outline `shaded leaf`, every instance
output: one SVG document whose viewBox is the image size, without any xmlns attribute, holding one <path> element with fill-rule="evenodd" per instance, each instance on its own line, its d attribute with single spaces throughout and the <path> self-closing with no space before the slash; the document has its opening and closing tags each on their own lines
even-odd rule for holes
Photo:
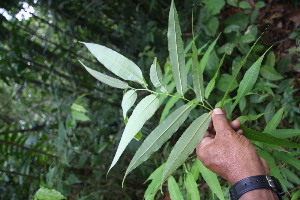
<svg viewBox="0 0 300 200">
<path fill-rule="evenodd" d="M 209 59 L 209 57 L 214 48 L 216 44 L 218 39 L 219 39 L 220 35 L 220 33 L 218 36 L 212 43 L 208 48 L 200 62 L 200 68 L 202 72 L 203 73 L 205 69 L 207 63 Z"/>
<path fill-rule="evenodd" d="M 284 110 L 284 107 L 281 108 L 281 109 L 276 112 L 276 113 L 270 121 L 266 126 L 264 130 L 264 132 L 268 132 L 268 131 L 276 129 L 276 128 L 279 124 L 282 118 Z"/>
<path fill-rule="evenodd" d="M 205 113 L 199 117 L 195 120 L 193 122 L 184 132 L 176 143 L 170 154 L 170 155 L 166 163 L 163 174 L 162 183 L 180 166 L 183 164 L 190 154 L 194 151 L 196 147 L 202 139 L 205 134 L 209 124 L 211 120 L 211 113 Z"/>
<path fill-rule="evenodd" d="M 275 107 L 273 102 L 270 102 L 266 107 L 264 112 L 265 114 L 264 116 L 266 123 L 269 123 L 273 116 L 274 116 L 275 112 Z"/>
<path fill-rule="evenodd" d="M 276 71 L 274 67 L 268 65 L 264 65 L 264 67 L 263 65 L 260 71 L 261 75 L 268 80 L 275 81 L 277 81 L 283 79 L 283 76 L 279 73 Z"/>
<path fill-rule="evenodd" d="M 213 1 L 209 0 L 204 0 L 203 3 L 205 4 L 205 8 L 209 11 L 211 15 L 215 15 L 219 13 L 220 13 L 221 10 L 225 4 L 225 0 L 215 0 Z"/>
<path fill-rule="evenodd" d="M 178 186 L 178 184 L 177 184 L 175 179 L 171 176 L 170 176 L 168 180 L 168 190 L 170 194 L 170 198 L 173 200 L 183 200 L 183 197 Z"/>
<path fill-rule="evenodd" d="M 186 187 L 187 192 L 191 195 L 191 199 L 194 200 L 200 200 L 199 190 L 198 189 L 196 181 L 195 182 L 193 175 L 191 173 L 187 173 L 185 178 L 184 183 Z"/>
<path fill-rule="evenodd" d="M 39 200 L 59 200 L 66 199 L 66 197 L 64 196 L 59 192 L 53 189 L 49 189 L 44 187 L 42 187 L 35 193 L 34 198 L 35 198 Z"/>
<path fill-rule="evenodd" d="M 168 35 L 168 48 L 170 56 L 170 62 L 172 67 L 173 75 L 176 84 L 176 88 L 178 92 L 182 95 L 184 94 L 187 89 L 187 76 L 185 64 L 185 58 L 183 46 L 183 42 L 181 36 L 181 31 L 179 23 L 178 15 L 174 4 L 174 0 L 172 0 L 169 15 L 168 32 L 167 37 Z"/>
<path fill-rule="evenodd" d="M 200 66 L 198 60 L 198 51 L 196 46 L 194 42 L 192 45 L 192 61 L 193 65 L 192 72 L 193 82 L 194 90 L 196 94 L 197 98 L 200 102 L 203 102 L 204 100 L 204 93 L 203 76 L 203 71 L 201 71 Z"/>
<path fill-rule="evenodd" d="M 150 79 L 153 84 L 156 88 L 160 89 L 162 93 L 163 92 L 166 93 L 167 91 L 167 90 L 163 84 L 162 77 L 162 72 L 158 62 L 157 63 L 157 58 L 155 58 L 152 65 L 151 64 L 150 73 Z"/>
<path fill-rule="evenodd" d="M 114 166 L 129 143 L 134 137 L 142 127 L 147 120 L 154 114 L 157 109 L 159 105 L 159 101 L 156 97 L 156 96 L 151 94 L 142 99 L 140 102 L 133 111 L 132 115 L 130 117 L 123 133 L 117 150 L 111 165 L 108 171 L 108 173 L 113 166 Z"/>
<path fill-rule="evenodd" d="M 97 71 L 89 68 L 86 66 L 80 61 L 79 61 L 91 75 L 101 82 L 102 82 L 110 86 L 117 88 L 125 89 L 128 88 L 128 84 L 127 83 L 115 78 L 108 76 Z"/>
<path fill-rule="evenodd" d="M 123 97 L 121 105 L 123 112 L 123 118 L 126 119 L 127 113 L 129 109 L 133 106 L 137 98 L 137 94 L 135 90 L 130 90 L 126 92 Z"/>
<path fill-rule="evenodd" d="M 241 123 L 242 124 L 246 122 L 246 121 L 250 121 L 255 120 L 259 118 L 265 114 L 263 113 L 256 115 L 250 114 L 245 116 L 241 116 L 236 119 L 239 120 Z"/>
<path fill-rule="evenodd" d="M 148 85 L 144 82 L 144 79 L 142 73 L 140 69 L 137 65 L 127 58 L 115 51 L 104 46 L 92 43 L 88 43 L 82 42 L 88 49 L 97 59 L 98 61 L 104 65 L 107 69 L 111 71 L 116 75 L 120 77 L 125 80 L 129 80 L 137 82 L 144 85 Z"/>
<path fill-rule="evenodd" d="M 215 193 L 220 200 L 225 200 L 223 192 L 216 174 L 211 171 L 204 166 L 200 160 L 196 159 L 196 161 L 195 161 L 197 165 L 201 175 L 212 191 L 214 193 Z"/>
<path fill-rule="evenodd" d="M 299 160 L 296 158 L 292 156 L 287 153 L 278 152 L 274 152 L 274 156 L 280 160 L 294 167 L 298 170 L 300 170 L 300 160 Z"/>
<path fill-rule="evenodd" d="M 277 130 L 272 129 L 274 130 L 270 130 L 264 131 L 267 133 L 275 137 L 285 139 L 283 138 L 288 138 L 298 136 L 300 135 L 300 129 L 275 129 Z"/>
<path fill-rule="evenodd" d="M 170 98 L 166 104 L 163 111 L 161 115 L 160 122 L 158 123 L 162 123 L 164 121 L 170 110 L 175 104 L 175 103 L 180 99 L 175 97 L 181 97 L 179 96 L 181 95 L 177 92 L 173 95 L 174 97 L 170 97 Z"/>
<path fill-rule="evenodd" d="M 236 80 L 235 81 L 232 75 L 226 74 L 222 74 L 222 76 L 220 78 L 217 83 L 217 87 L 220 91 L 225 92 L 228 90 L 228 91 L 230 92 L 237 88 L 238 86 L 238 84 Z M 228 87 L 228 86 L 232 81 L 231 87 L 229 90 Z M 234 80 L 233 83 L 232 80 Z"/>
</svg>

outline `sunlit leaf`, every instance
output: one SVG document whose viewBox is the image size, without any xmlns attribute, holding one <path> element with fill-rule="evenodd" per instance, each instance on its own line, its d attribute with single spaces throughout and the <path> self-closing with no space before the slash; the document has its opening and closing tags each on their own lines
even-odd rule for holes
<svg viewBox="0 0 300 200">
<path fill-rule="evenodd" d="M 267 51 L 266 51 L 246 72 L 244 76 L 239 85 L 239 87 L 237 91 L 236 99 L 234 102 L 231 107 L 231 112 L 233 111 L 235 107 L 239 102 L 242 97 L 245 97 L 246 94 L 251 91 L 251 90 L 256 82 L 257 78 L 259 74 L 261 64 L 265 55 Z"/>
<path fill-rule="evenodd" d="M 125 80 L 128 80 L 137 82 L 141 84 L 146 85 L 142 73 L 140 69 L 137 65 L 127 58 L 115 51 L 104 46 L 92 43 L 88 43 L 82 42 L 88 49 L 97 59 L 98 61 L 104 65 L 107 69 L 111 71 L 116 75 L 120 77 Z"/>
<path fill-rule="evenodd" d="M 178 92 L 182 95 L 184 94 L 187 89 L 187 76 L 185 64 L 185 57 L 184 53 L 183 42 L 181 36 L 181 31 L 179 23 L 178 15 L 175 7 L 174 0 L 172 0 L 172 1 L 169 14 L 168 35 L 168 48 L 170 56 L 170 61 L 172 68 L 174 79 L 176 84 L 176 88 Z"/>
<path fill-rule="evenodd" d="M 276 128 L 279 124 L 282 118 L 284 110 L 284 107 L 280 108 L 282 109 L 279 109 L 270 121 L 266 126 L 264 130 L 264 132 L 268 132 L 268 131 L 276 129 Z"/>
<path fill-rule="evenodd" d="M 72 118 L 76 120 L 83 121 L 90 121 L 90 119 L 87 115 L 82 112 L 79 112 L 75 110 L 72 110 L 71 115 L 72 113 Z"/>
<path fill-rule="evenodd" d="M 199 101 L 202 102 L 204 101 L 204 93 L 203 76 L 203 71 L 201 71 L 200 66 L 198 60 L 198 51 L 196 46 L 194 42 L 192 45 L 192 61 L 193 65 L 192 72 L 193 82 L 194 90 Z"/>
<path fill-rule="evenodd" d="M 144 195 L 145 200 L 154 200 L 155 195 L 159 189 L 162 176 L 163 171 L 165 164 L 163 164 L 158 168 L 148 177 L 147 181 L 152 180 L 148 187 L 147 188 Z"/>
<path fill-rule="evenodd" d="M 128 84 L 127 83 L 120 80 L 106 75 L 95 70 L 91 69 L 86 66 L 80 61 L 79 61 L 91 75 L 101 82 L 102 82 L 110 86 L 117 88 L 125 89 L 128 88 Z"/>
<path fill-rule="evenodd" d="M 137 98 L 137 94 L 135 90 L 130 90 L 126 92 L 123 97 L 121 105 L 123 112 L 123 118 L 126 119 L 127 113 L 129 109 L 133 106 Z"/>
<path fill-rule="evenodd" d="M 64 196 L 59 192 L 53 189 L 49 189 L 44 187 L 42 187 L 35 193 L 34 198 L 35 198 L 39 200 L 59 200 L 66 199 L 66 197 Z"/>
<path fill-rule="evenodd" d="M 184 183 L 186 187 L 187 192 L 191 195 L 191 199 L 194 200 L 200 200 L 199 190 L 198 189 L 196 181 L 194 179 L 193 175 L 191 173 L 187 173 L 185 178 Z"/>
<path fill-rule="evenodd" d="M 183 164 L 190 154 L 194 151 L 196 147 L 202 139 L 205 134 L 209 124 L 211 120 L 211 114 L 209 113 L 205 113 L 199 117 L 195 120 L 193 122 L 184 132 L 176 143 L 170 154 L 165 166 L 163 176 L 162 183 L 180 166 Z"/>
<path fill-rule="evenodd" d="M 196 163 L 200 172 L 200 173 L 205 181 L 211 189 L 213 193 L 215 193 L 220 200 L 225 200 L 223 192 L 216 174 L 211 171 L 204 166 L 200 160 L 196 159 Z"/>
<path fill-rule="evenodd" d="M 159 104 L 159 100 L 155 97 L 157 96 L 151 94 L 141 100 L 140 102 L 133 111 L 133 112 L 129 119 L 121 138 L 118 148 L 111 165 L 108 171 L 108 173 L 113 166 L 114 166 L 129 143 L 134 137 L 142 127 L 147 120 L 152 116 L 157 109 Z"/>
<path fill-rule="evenodd" d="M 170 198 L 173 200 L 183 200 L 183 197 L 178 186 L 178 184 L 177 184 L 175 179 L 171 176 L 168 179 L 168 190 L 170 194 Z"/>
<path fill-rule="evenodd" d="M 151 132 L 136 152 L 127 169 L 123 180 L 124 181 L 126 177 L 129 173 L 143 162 L 147 160 L 150 156 L 162 146 L 178 129 L 181 126 L 188 116 L 190 112 L 195 105 L 195 104 L 190 103 L 180 107 L 177 109 L 172 113 L 160 124 Z"/>
<path fill-rule="evenodd" d="M 162 72 L 158 62 L 157 63 L 157 58 L 155 58 L 152 65 L 151 64 L 150 73 L 150 79 L 153 84 L 155 87 L 160 89 L 162 93 L 163 92 L 166 93 L 167 91 L 167 90 L 163 84 L 162 77 Z"/>
<path fill-rule="evenodd" d="M 241 116 L 236 119 L 239 120 L 241 123 L 242 124 L 246 122 L 246 121 L 250 121 L 255 120 L 259 118 L 265 114 L 263 113 L 256 115 L 250 114 L 245 116 Z"/>
</svg>

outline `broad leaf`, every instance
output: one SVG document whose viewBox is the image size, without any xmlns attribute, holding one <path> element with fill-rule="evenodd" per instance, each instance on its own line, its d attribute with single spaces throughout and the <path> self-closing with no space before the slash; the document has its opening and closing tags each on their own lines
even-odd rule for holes
<svg viewBox="0 0 300 200">
<path fill-rule="evenodd" d="M 211 113 L 205 113 L 199 117 L 195 120 L 193 122 L 184 132 L 176 143 L 170 154 L 170 155 L 166 163 L 166 165 L 164 169 L 162 183 L 180 166 L 183 164 L 190 154 L 194 151 L 196 147 L 202 139 L 205 134 L 209 124 L 211 120 Z"/>
<path fill-rule="evenodd" d="M 129 143 L 139 131 L 147 120 L 152 116 L 157 109 L 159 105 L 159 101 L 156 97 L 156 96 L 151 94 L 141 100 L 140 102 L 133 111 L 133 112 L 129 119 L 121 138 L 118 148 L 111 165 L 108 171 L 108 173 L 113 166 L 114 166 Z"/>
<path fill-rule="evenodd" d="M 175 103 L 180 99 L 176 97 L 180 97 L 180 95 L 177 91 L 173 96 L 175 97 L 170 97 L 170 98 L 166 104 L 163 111 L 161 115 L 160 122 L 158 123 L 162 123 L 164 121 L 170 110 L 175 104 Z"/>
<path fill-rule="evenodd" d="M 137 98 L 137 94 L 135 90 L 130 90 L 126 92 L 123 97 L 121 105 L 123 112 L 123 116 L 125 121 L 127 114 L 128 110 L 133 106 Z"/>
<path fill-rule="evenodd" d="M 110 86 L 117 88 L 125 89 L 128 88 L 128 84 L 127 83 L 115 78 L 108 76 L 97 71 L 89 68 L 86 66 L 79 60 L 79 61 L 85 68 L 90 74 L 98 80 Z"/>
<path fill-rule="evenodd" d="M 275 68 L 271 66 L 265 65 L 264 67 L 263 65 L 260 71 L 261 75 L 268 80 L 275 81 L 277 81 L 283 79 L 283 76 L 275 70 Z"/>
<path fill-rule="evenodd" d="M 252 129 L 242 126 L 243 134 L 243 135 L 249 139 L 265 143 L 270 144 L 276 145 L 293 148 L 300 148 L 300 144 L 294 143 L 288 140 L 277 138 L 273 136 L 266 133 L 262 133 Z"/>
<path fill-rule="evenodd" d="M 174 79 L 176 84 L 176 88 L 178 92 L 182 95 L 184 94 L 187 89 L 187 76 L 185 64 L 185 58 L 183 46 L 183 42 L 181 36 L 181 31 L 179 23 L 178 15 L 174 4 L 174 0 L 172 0 L 172 1 L 169 14 L 168 35 L 167 33 L 168 39 L 168 48 L 170 56 L 170 61 L 172 68 Z"/>
<path fill-rule="evenodd" d="M 128 80 L 135 81 L 141 84 L 146 85 L 147 85 L 144 81 L 144 79 L 142 73 L 140 69 L 137 65 L 127 58 L 113 50 L 101 45 L 96 44 L 92 43 L 86 43 L 82 42 L 95 57 L 96 57 L 98 61 L 104 65 L 107 69 L 111 71 L 116 75 L 120 77 L 125 80 Z"/>
<path fill-rule="evenodd" d="M 279 180 L 285 191 L 287 191 L 286 184 L 285 186 L 285 181 L 283 177 L 280 172 L 280 171 L 277 166 L 274 159 L 267 151 L 261 150 L 260 152 L 259 150 L 259 155 L 265 159 L 269 166 L 270 170 L 270 174 L 271 174 Z"/>
<path fill-rule="evenodd" d="M 183 200 L 183 197 L 180 191 L 180 187 L 179 189 L 178 185 L 175 180 L 171 175 L 168 180 L 168 190 L 170 194 L 170 198 L 173 200 Z"/>
<path fill-rule="evenodd" d="M 200 172 L 200 173 L 205 181 L 211 189 L 217 196 L 220 200 L 225 200 L 223 192 L 216 174 L 211 171 L 204 166 L 200 160 L 196 159 L 196 163 Z"/>
<path fill-rule="evenodd" d="M 163 84 L 162 76 L 162 72 L 158 62 L 157 63 L 157 58 L 155 58 L 152 65 L 151 64 L 150 73 L 150 79 L 153 84 L 156 88 L 160 89 L 162 93 L 163 92 L 166 93 L 167 91 L 167 90 Z"/>
<path fill-rule="evenodd" d="M 66 199 L 66 197 L 64 196 L 59 192 L 53 189 L 49 189 L 44 187 L 42 187 L 35 193 L 34 198 L 40 200 L 59 200 Z"/>
<path fill-rule="evenodd" d="M 277 130 L 272 130 L 264 131 L 267 133 L 275 137 L 284 139 L 287 138 L 298 136 L 300 135 L 300 129 L 275 129 Z"/>
<path fill-rule="evenodd" d="M 264 130 L 264 132 L 268 132 L 268 131 L 276 129 L 276 128 L 279 124 L 282 118 L 284 110 L 284 107 L 281 108 L 281 109 L 276 112 L 276 113 L 267 125 Z"/>
<path fill-rule="evenodd" d="M 195 105 L 195 104 L 190 103 L 180 107 L 177 109 L 171 114 L 160 124 L 151 132 L 136 152 L 127 169 L 124 177 L 123 182 L 128 174 L 129 173 L 143 162 L 145 161 L 165 143 L 178 129 L 181 126 L 188 116 L 190 112 Z"/>
<path fill-rule="evenodd" d="M 194 90 L 196 94 L 197 98 L 200 102 L 203 102 L 204 100 L 204 93 L 203 76 L 203 71 L 201 71 L 200 66 L 198 60 L 198 51 L 196 46 L 194 42 L 192 45 L 192 59 L 193 67 L 192 72 L 193 82 Z"/>
<path fill-rule="evenodd" d="M 231 107 L 231 111 L 230 113 L 234 110 L 235 106 L 239 103 L 240 99 L 245 96 L 248 92 L 250 92 L 256 82 L 257 78 L 259 74 L 260 67 L 263 59 L 266 53 L 266 51 L 251 67 L 247 70 L 244 76 L 239 85 L 239 87 L 237 91 L 236 99 Z"/>
<path fill-rule="evenodd" d="M 190 194 L 192 200 L 200 200 L 199 190 L 198 189 L 196 181 L 195 182 L 193 175 L 191 173 L 187 173 L 185 178 L 184 183 L 186 187 L 186 189 L 188 193 L 189 194 Z"/>
<path fill-rule="evenodd" d="M 274 152 L 274 156 L 280 160 L 294 167 L 298 170 L 300 170 L 300 160 L 299 160 L 296 158 L 292 156 L 287 153 L 278 152 Z"/>
<path fill-rule="evenodd" d="M 242 124 L 246 122 L 246 121 L 250 121 L 255 120 L 259 118 L 265 114 L 263 113 L 256 115 L 250 114 L 245 116 L 241 116 L 236 119 L 239 120 L 241 123 Z"/>
<path fill-rule="evenodd" d="M 205 90 L 205 98 L 208 99 L 208 98 L 210 95 L 210 94 L 213 90 L 215 85 L 216 79 L 219 73 L 219 71 L 221 67 L 223 64 L 226 54 L 225 53 L 220 61 L 218 68 L 214 76 L 210 81 L 207 86 Z"/>
<path fill-rule="evenodd" d="M 208 48 L 200 62 L 200 68 L 202 72 L 204 72 L 206 65 L 209 59 L 209 57 L 215 46 L 218 39 L 219 39 L 220 35 L 220 33 L 218 36 Z"/>
</svg>

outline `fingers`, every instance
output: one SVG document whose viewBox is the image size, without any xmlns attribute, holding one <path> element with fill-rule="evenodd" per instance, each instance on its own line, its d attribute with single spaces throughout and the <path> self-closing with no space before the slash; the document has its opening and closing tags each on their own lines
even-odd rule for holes
<svg viewBox="0 0 300 200">
<path fill-rule="evenodd" d="M 225 113 L 219 108 L 215 108 L 212 116 L 213 126 L 216 132 L 216 135 L 229 132 L 234 132 L 231 126 L 226 117 Z M 236 125 L 235 123 L 234 125 Z"/>
<path fill-rule="evenodd" d="M 243 134 L 243 130 L 239 129 L 236 133 L 239 135 L 242 135 Z"/>
<path fill-rule="evenodd" d="M 262 163 L 266 174 L 270 174 L 270 169 L 265 159 L 261 157 L 260 158 L 260 159 Z"/>
<path fill-rule="evenodd" d="M 241 124 L 239 120 L 235 120 L 231 122 L 230 121 L 230 125 L 232 129 L 236 130 L 240 128 Z"/>
</svg>

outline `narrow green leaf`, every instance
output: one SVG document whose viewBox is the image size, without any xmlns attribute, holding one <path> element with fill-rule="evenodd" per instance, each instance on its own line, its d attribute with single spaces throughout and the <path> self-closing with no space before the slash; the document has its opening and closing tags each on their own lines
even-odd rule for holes
<svg viewBox="0 0 300 200">
<path fill-rule="evenodd" d="M 191 173 L 187 173 L 185 178 L 184 183 L 186 187 L 187 192 L 191 195 L 191 199 L 194 200 L 200 200 L 199 190 L 198 189 L 196 181 L 195 182 L 193 175 Z"/>
<path fill-rule="evenodd" d="M 256 115 L 250 114 L 245 116 L 241 116 L 236 119 L 239 120 L 241 123 L 242 124 L 246 122 L 246 121 L 250 121 L 255 120 L 259 118 L 265 114 L 263 113 Z"/>
<path fill-rule="evenodd" d="M 211 113 L 205 113 L 199 117 L 195 120 L 193 122 L 184 132 L 176 143 L 170 154 L 170 155 L 166 163 L 163 174 L 162 183 L 164 183 L 167 178 L 180 166 L 183 164 L 190 154 L 194 151 L 196 147 L 202 139 L 205 134 L 209 124 L 211 120 Z"/>
<path fill-rule="evenodd" d="M 300 190 L 298 190 L 294 193 L 293 194 L 291 200 L 299 200 L 300 196 Z"/>
<path fill-rule="evenodd" d="M 280 160 L 294 167 L 298 170 L 300 170 L 300 160 L 299 160 L 296 158 L 292 156 L 287 153 L 278 152 L 274 152 L 274 156 Z"/>
<path fill-rule="evenodd" d="M 300 179 L 298 175 L 289 169 L 287 168 L 282 168 L 282 172 L 286 175 L 287 179 L 292 183 L 297 184 L 295 185 L 300 185 Z"/>
<path fill-rule="evenodd" d="M 298 136 L 300 135 L 300 129 L 279 129 L 275 130 L 271 130 L 265 131 L 267 133 L 275 137 L 284 139 L 287 138 Z"/>
<path fill-rule="evenodd" d="M 239 85 L 239 87 L 237 91 L 236 99 L 232 105 L 230 114 L 234 110 L 235 106 L 239 103 L 240 99 L 245 96 L 248 92 L 250 92 L 256 82 L 257 78 L 259 74 L 261 64 L 265 55 L 268 50 L 247 70 L 244 76 Z"/>
<path fill-rule="evenodd" d="M 180 126 L 181 126 L 188 116 L 190 112 L 195 105 L 193 104 L 187 104 L 182 106 L 177 109 L 171 114 L 160 124 L 152 131 L 144 141 L 135 154 L 129 165 L 127 169 L 124 177 L 123 182 L 128 174 L 129 173 L 143 162 L 145 161 L 156 151 L 172 136 L 172 134 L 176 132 Z"/>
<path fill-rule="evenodd" d="M 71 115 L 72 113 L 72 118 L 76 120 L 83 121 L 90 121 L 91 119 L 85 114 L 81 112 L 75 111 L 77 110 L 72 110 Z"/>
<path fill-rule="evenodd" d="M 181 95 L 177 92 L 173 95 L 174 97 L 171 97 L 166 104 L 163 111 L 161 115 L 160 122 L 158 123 L 162 123 L 164 121 L 170 110 L 175 104 L 175 103 L 180 99 L 175 97 L 181 97 L 179 96 Z"/>
<path fill-rule="evenodd" d="M 150 73 L 150 79 L 153 84 L 156 88 L 160 89 L 162 93 L 163 92 L 166 93 L 167 91 L 167 90 L 163 84 L 162 76 L 162 72 L 158 62 L 157 59 L 158 58 L 155 58 L 152 65 L 151 64 Z"/>
<path fill-rule="evenodd" d="M 225 200 L 223 192 L 216 174 L 211 171 L 204 166 L 200 160 L 196 159 L 196 162 L 201 175 L 212 191 L 214 193 L 215 193 L 220 200 Z"/>
<path fill-rule="evenodd" d="M 192 45 L 192 61 L 193 65 L 192 72 L 193 82 L 194 90 L 196 94 L 197 98 L 200 102 L 203 102 L 204 100 L 204 93 L 203 76 L 203 71 L 201 71 L 200 66 L 198 60 L 198 51 L 196 46 L 194 42 Z"/>
<path fill-rule="evenodd" d="M 79 61 L 91 75 L 101 82 L 113 87 L 118 88 L 124 89 L 128 88 L 128 84 L 127 83 L 115 78 L 108 76 L 97 71 L 89 68 L 86 66 L 79 60 Z"/>
<path fill-rule="evenodd" d="M 168 35 L 167 33 L 168 39 L 168 48 L 170 56 L 170 61 L 172 68 L 174 79 L 176 84 L 176 88 L 178 92 L 182 95 L 186 92 L 187 88 L 187 76 L 185 64 L 185 58 L 183 46 L 183 42 L 181 36 L 181 31 L 179 23 L 178 15 L 175 7 L 174 0 L 172 0 L 172 1 L 169 14 Z"/>
<path fill-rule="evenodd" d="M 208 48 L 200 62 L 200 68 L 202 72 L 203 73 L 205 69 L 207 63 L 209 59 L 209 57 L 215 46 L 221 34 L 218 35 L 218 36 Z"/>
<path fill-rule="evenodd" d="M 64 196 L 59 192 L 53 189 L 49 189 L 44 187 L 42 187 L 35 193 L 34 198 L 35 198 L 39 200 L 59 200 L 66 199 L 66 197 Z"/>
<path fill-rule="evenodd" d="M 108 173 L 113 166 L 114 166 L 129 143 L 139 131 L 147 120 L 154 114 L 157 109 L 159 105 L 159 101 L 156 97 L 156 96 L 151 94 L 142 99 L 140 102 L 133 111 L 133 112 L 129 119 L 121 138 L 118 148 L 111 165 L 108 171 Z"/>
<path fill-rule="evenodd" d="M 284 110 L 284 107 L 280 108 L 282 109 L 279 109 L 270 121 L 266 126 L 264 130 L 264 132 L 268 132 L 268 131 L 276 129 L 276 128 L 279 124 L 282 118 Z"/>
<path fill-rule="evenodd" d="M 286 187 L 284 178 L 280 172 L 280 171 L 277 166 L 275 162 L 275 160 L 267 151 L 261 150 L 260 152 L 259 150 L 259 155 L 265 159 L 268 164 L 270 168 L 270 173 L 279 180 L 285 191 L 287 191 L 287 188 Z"/>
<path fill-rule="evenodd" d="M 159 189 L 163 171 L 165 164 L 163 164 L 158 168 L 148 177 L 147 181 L 152 180 L 148 187 L 147 188 L 145 192 L 144 197 L 147 200 L 154 200 L 155 195 Z"/>
<path fill-rule="evenodd" d="M 213 90 L 215 85 L 216 79 L 219 73 L 219 71 L 221 67 L 223 64 L 226 54 L 224 54 L 221 60 L 220 60 L 218 68 L 214 76 L 210 81 L 207 86 L 205 90 L 205 98 L 208 99 L 208 98 L 210 95 L 210 94 Z"/>
<path fill-rule="evenodd" d="M 170 198 L 173 200 L 183 200 L 183 197 L 180 191 L 180 187 L 179 189 L 178 185 L 175 180 L 171 175 L 168 180 L 168 190 L 170 194 Z"/>
<path fill-rule="evenodd" d="M 127 58 L 115 51 L 104 46 L 92 43 L 88 43 L 82 42 L 88 49 L 97 59 L 98 61 L 104 65 L 107 69 L 111 71 L 116 75 L 120 77 L 125 80 L 135 81 L 141 84 L 146 85 L 147 85 L 144 81 L 144 79 L 142 73 L 140 69 L 137 65 Z"/>
<path fill-rule="evenodd" d="M 270 102 L 266 107 L 264 112 L 265 114 L 264 116 L 266 123 L 269 123 L 272 118 L 273 117 L 275 113 L 275 109 L 274 102 Z"/>
<path fill-rule="evenodd" d="M 121 105 L 123 112 L 123 116 L 125 121 L 127 114 L 128 110 L 133 106 L 137 98 L 137 92 L 136 94 L 135 90 L 130 90 L 126 92 L 123 97 Z"/>
<path fill-rule="evenodd" d="M 295 148 L 300 148 L 300 144 L 294 143 L 288 140 L 277 138 L 273 136 L 266 133 L 262 133 L 252 129 L 242 126 L 243 134 L 246 137 L 251 140 L 253 140 L 269 144 L 277 145 L 286 147 Z"/>
<path fill-rule="evenodd" d="M 198 179 L 200 174 L 197 164 L 197 158 L 196 158 L 191 168 L 190 173 L 192 173 L 193 176 L 196 182 Z"/>
</svg>

